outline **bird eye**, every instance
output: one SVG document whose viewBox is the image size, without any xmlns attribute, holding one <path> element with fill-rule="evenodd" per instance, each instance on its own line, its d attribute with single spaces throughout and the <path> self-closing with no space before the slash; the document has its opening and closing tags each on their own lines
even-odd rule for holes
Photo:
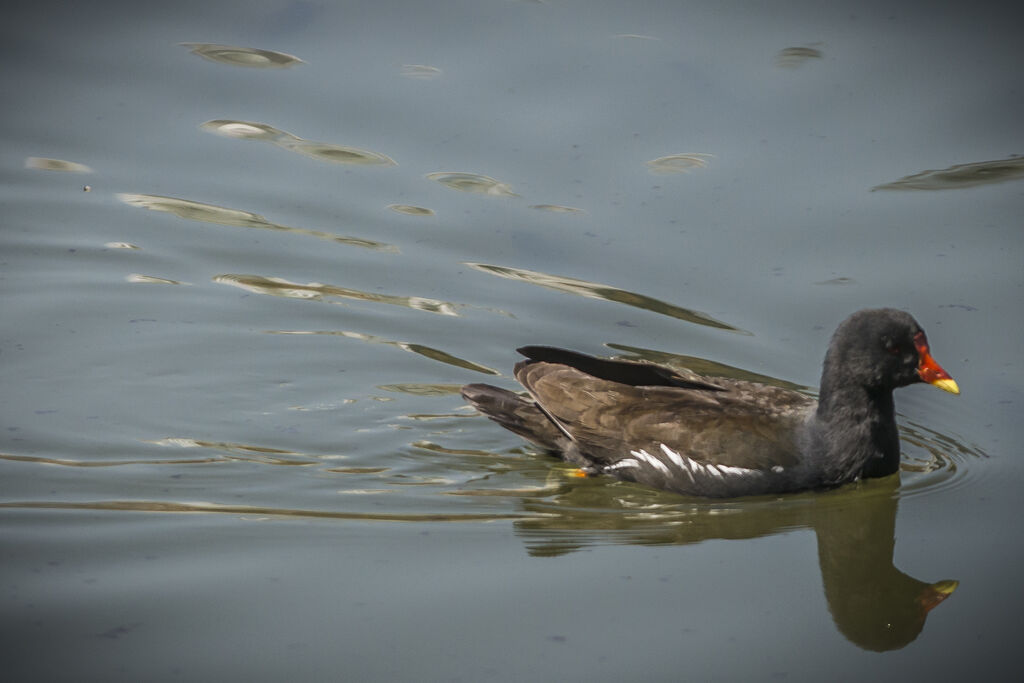
<svg viewBox="0 0 1024 683">
<path fill-rule="evenodd" d="M 885 342 L 885 347 L 886 351 L 892 355 L 897 356 L 902 354 L 903 350 L 899 345 L 895 343 L 890 340 L 886 339 Z"/>
</svg>

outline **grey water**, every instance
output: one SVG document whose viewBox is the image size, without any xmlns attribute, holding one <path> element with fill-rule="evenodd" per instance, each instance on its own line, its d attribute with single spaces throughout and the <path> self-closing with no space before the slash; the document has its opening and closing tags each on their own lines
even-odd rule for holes
<svg viewBox="0 0 1024 683">
<path fill-rule="evenodd" d="M 62 3 L 45 0 L 5 8 L 0 73 L 0 630 L 6 679 L 22 681 L 305 680 L 955 680 L 1006 670 L 1016 658 L 1021 533 L 1024 294 L 1024 50 L 1011 9 L 947 3 L 500 1 Z M 851 311 L 875 305 L 908 309 L 927 330 L 933 354 L 963 389 L 958 398 L 921 385 L 896 394 L 904 452 L 900 475 L 822 493 L 723 501 L 689 499 L 605 478 L 584 478 L 465 407 L 457 388 L 480 380 L 511 387 L 516 346 L 541 343 L 814 390 L 831 330 Z"/>
</svg>

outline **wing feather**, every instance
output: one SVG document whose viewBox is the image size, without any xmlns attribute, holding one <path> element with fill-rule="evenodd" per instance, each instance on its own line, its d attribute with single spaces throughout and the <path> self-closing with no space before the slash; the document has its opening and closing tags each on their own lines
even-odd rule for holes
<svg viewBox="0 0 1024 683">
<path fill-rule="evenodd" d="M 699 378 L 682 386 L 632 385 L 595 377 L 573 366 L 543 361 L 524 361 L 516 366 L 516 376 L 544 412 L 573 440 L 579 451 L 596 464 L 607 467 L 638 452 L 666 457 L 664 447 L 702 466 L 724 467 L 763 470 L 797 463 L 798 450 L 794 435 L 816 403 L 810 397 L 785 389 L 720 378 L 708 381 L 703 389 Z"/>
</svg>

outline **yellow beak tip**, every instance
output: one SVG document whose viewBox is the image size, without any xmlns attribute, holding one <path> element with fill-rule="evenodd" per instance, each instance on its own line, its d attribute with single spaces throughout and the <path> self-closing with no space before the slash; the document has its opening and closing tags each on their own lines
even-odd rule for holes
<svg viewBox="0 0 1024 683">
<path fill-rule="evenodd" d="M 932 382 L 933 386 L 958 396 L 960 394 L 960 390 L 957 384 L 953 379 L 949 378 L 950 379 L 939 379 Z"/>
</svg>

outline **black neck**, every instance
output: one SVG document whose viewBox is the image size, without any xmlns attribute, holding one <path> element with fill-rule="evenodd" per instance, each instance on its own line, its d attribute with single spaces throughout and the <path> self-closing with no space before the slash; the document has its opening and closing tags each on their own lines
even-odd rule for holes
<svg viewBox="0 0 1024 683">
<path fill-rule="evenodd" d="M 898 469 L 900 455 L 899 440 L 895 420 L 892 390 L 871 391 L 863 387 L 852 385 L 830 386 L 823 386 L 816 417 L 816 456 L 824 458 L 826 478 L 836 480 L 822 482 L 828 485 L 855 476 L 879 477 L 893 473 Z"/>
</svg>

